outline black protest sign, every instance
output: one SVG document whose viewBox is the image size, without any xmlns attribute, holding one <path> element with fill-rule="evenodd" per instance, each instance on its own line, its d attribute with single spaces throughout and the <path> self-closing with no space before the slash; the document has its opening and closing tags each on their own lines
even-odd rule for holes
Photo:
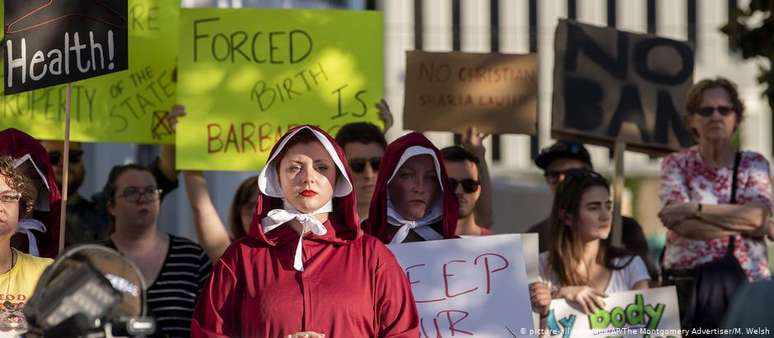
<svg viewBox="0 0 774 338">
<path fill-rule="evenodd" d="M 128 65 L 127 0 L 106 0 L 96 1 L 90 0 L 70 1 L 52 0 L 23 1 L 5 1 L 4 19 L 5 25 L 4 56 L 4 94 L 7 95 L 79 80 L 127 69 Z"/>
<path fill-rule="evenodd" d="M 690 132 L 683 124 L 686 95 L 692 84 L 694 64 L 694 52 L 692 46 L 686 43 L 652 35 L 631 33 L 561 19 L 556 32 L 553 106 L 552 117 L 552 136 L 556 138 L 567 138 L 611 147 L 617 139 L 627 143 L 627 149 L 657 155 L 690 146 L 694 142 Z"/>
</svg>

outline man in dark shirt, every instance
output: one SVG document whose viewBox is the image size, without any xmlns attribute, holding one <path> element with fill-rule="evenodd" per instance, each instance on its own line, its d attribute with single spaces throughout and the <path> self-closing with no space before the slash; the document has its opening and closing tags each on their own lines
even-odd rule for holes
<svg viewBox="0 0 774 338">
<path fill-rule="evenodd" d="M 78 191 L 84 180 L 86 173 L 83 159 L 84 153 L 79 142 L 70 142 L 68 189 L 65 241 L 65 247 L 81 244 L 98 242 L 107 240 L 111 231 L 110 221 L 107 210 L 107 200 L 101 191 L 89 198 L 80 195 Z M 162 197 L 171 191 L 177 188 L 178 184 L 174 164 L 174 146 L 162 145 L 161 154 L 150 167 L 153 174 L 162 192 Z M 62 187 L 63 160 L 62 156 L 64 145 L 62 141 L 44 141 L 40 143 L 46 148 L 53 168 L 58 186 Z"/>
<path fill-rule="evenodd" d="M 544 177 L 551 191 L 555 192 L 558 185 L 564 178 L 565 173 L 571 170 L 593 170 L 590 154 L 583 144 L 570 141 L 558 141 L 558 142 L 542 150 L 535 160 L 537 166 L 544 170 Z M 640 256 L 643 260 L 653 281 L 658 281 L 658 271 L 650 259 L 648 253 L 648 245 L 640 224 L 631 217 L 622 216 L 622 243 L 625 248 Z M 550 225 L 547 218 L 530 227 L 526 232 L 539 234 L 539 252 L 545 252 L 549 249 Z"/>
</svg>

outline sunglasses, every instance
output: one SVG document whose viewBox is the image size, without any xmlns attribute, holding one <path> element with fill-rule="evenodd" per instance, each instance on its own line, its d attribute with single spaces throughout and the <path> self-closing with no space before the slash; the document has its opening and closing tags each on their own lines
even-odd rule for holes
<svg viewBox="0 0 774 338">
<path fill-rule="evenodd" d="M 357 173 L 361 173 L 365 170 L 366 164 L 370 164 L 373 171 L 378 171 L 380 166 L 381 157 L 374 157 L 369 159 L 359 158 L 354 158 L 349 161 L 350 166 L 353 172 Z"/>
<path fill-rule="evenodd" d="M 703 117 L 709 117 L 713 115 L 716 110 L 721 116 L 727 116 L 731 114 L 731 113 L 735 113 L 735 111 L 733 107 L 723 106 L 718 106 L 716 107 L 702 107 L 698 109 L 697 114 Z"/>
<path fill-rule="evenodd" d="M 49 157 L 51 164 L 55 166 L 60 165 L 63 156 L 61 151 L 49 151 Z M 69 155 L 69 162 L 74 163 L 80 162 L 84 151 L 75 149 L 76 150 L 70 150 Z"/>
<path fill-rule="evenodd" d="M 477 191 L 480 185 L 480 182 L 469 178 L 465 179 L 459 180 L 452 178 L 448 178 L 449 183 L 451 187 L 452 192 L 456 191 L 458 185 L 461 185 L 464 192 L 467 193 L 473 193 Z"/>
</svg>

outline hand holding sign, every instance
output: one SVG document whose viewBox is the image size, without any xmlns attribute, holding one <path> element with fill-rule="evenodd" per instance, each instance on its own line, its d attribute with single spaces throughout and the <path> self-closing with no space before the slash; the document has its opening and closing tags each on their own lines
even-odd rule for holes
<svg viewBox="0 0 774 338">
<path fill-rule="evenodd" d="M 467 128 L 462 136 L 461 143 L 464 148 L 474 153 L 480 159 L 485 159 L 486 149 L 483 144 L 483 139 L 490 135 L 487 133 L 481 133 L 476 126 L 472 126 Z"/>
<path fill-rule="evenodd" d="M 383 133 L 385 133 L 393 126 L 394 119 L 388 104 L 385 99 L 381 99 L 375 106 L 378 110 L 378 115 L 380 120 L 382 120 L 384 126 Z"/>
<path fill-rule="evenodd" d="M 174 105 L 173 105 L 171 110 L 169 114 L 166 118 L 172 130 L 175 131 L 177 126 L 178 120 L 178 119 L 187 115 L 186 111 L 185 110 L 185 106 L 180 104 L 176 104 Z"/>
<path fill-rule="evenodd" d="M 552 299 L 551 296 L 551 292 L 549 288 L 545 283 L 541 282 L 534 282 L 530 284 L 530 297 L 534 310 L 543 317 L 548 314 L 549 307 Z"/>
<path fill-rule="evenodd" d="M 680 329 L 679 313 L 677 305 L 677 298 L 674 286 L 664 288 L 630 291 L 611 294 L 607 299 L 606 306 L 587 313 L 582 313 L 568 304 L 565 299 L 557 299 L 552 301 L 550 310 L 546 319 L 546 328 L 550 335 L 571 338 L 579 337 L 588 338 L 616 336 L 627 337 L 680 337 L 683 333 Z"/>
<path fill-rule="evenodd" d="M 559 298 L 564 298 L 580 306 L 580 307 L 584 313 L 589 314 L 599 309 L 603 309 L 605 306 L 605 302 L 601 299 L 608 296 L 603 293 L 598 291 L 588 286 L 567 286 L 561 288 L 558 295 Z"/>
</svg>

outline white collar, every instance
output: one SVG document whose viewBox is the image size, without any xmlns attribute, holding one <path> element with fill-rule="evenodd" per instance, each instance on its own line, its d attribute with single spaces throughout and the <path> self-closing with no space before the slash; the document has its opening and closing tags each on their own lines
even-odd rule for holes
<svg viewBox="0 0 774 338">
<path fill-rule="evenodd" d="M 303 237 L 308 231 L 319 236 L 325 235 L 328 232 L 323 223 L 313 216 L 317 214 L 330 213 L 333 209 L 331 200 L 321 208 L 311 213 L 302 213 L 290 204 L 283 200 L 284 209 L 272 209 L 261 221 L 265 234 L 295 219 L 299 221 L 303 227 L 302 232 L 299 237 L 294 256 L 294 262 L 293 266 L 296 271 L 304 271 L 303 262 Z"/>
<path fill-rule="evenodd" d="M 434 240 L 443 239 L 443 236 L 433 229 L 430 225 L 436 222 L 443 217 L 443 211 L 442 198 L 438 197 L 433 205 L 430 212 L 421 218 L 420 220 L 412 221 L 405 218 L 395 209 L 391 201 L 388 198 L 387 215 L 387 220 L 390 225 L 400 227 L 393 237 L 390 243 L 402 243 L 408 235 L 410 230 L 414 230 L 419 236 L 426 240 Z"/>
<path fill-rule="evenodd" d="M 35 230 L 45 234 L 47 230 L 43 223 L 35 219 L 29 218 L 25 218 L 20 220 L 17 224 L 17 228 L 16 233 L 22 233 L 26 235 L 28 240 L 28 247 L 30 255 L 39 256 L 39 250 L 37 244 L 35 235 L 33 234 L 31 230 Z"/>
</svg>

